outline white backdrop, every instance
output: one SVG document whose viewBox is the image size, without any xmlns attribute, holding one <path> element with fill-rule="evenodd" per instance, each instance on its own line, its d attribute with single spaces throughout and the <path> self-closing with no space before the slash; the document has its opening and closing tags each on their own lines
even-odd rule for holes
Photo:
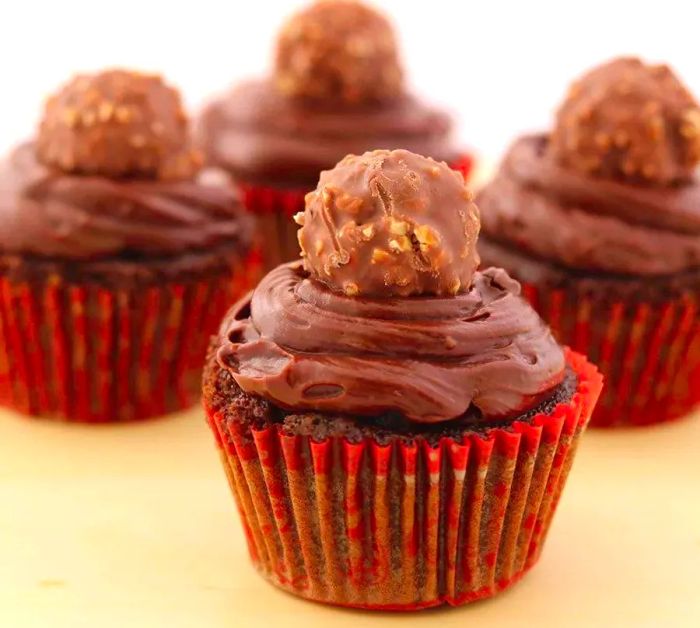
<svg viewBox="0 0 700 628">
<path fill-rule="evenodd" d="M 631 53 L 670 62 L 700 96 L 700 65 L 698 40 L 700 4 L 697 0 L 668 0 L 661 2 L 602 0 L 571 1 L 411 0 L 373 0 L 393 18 L 400 33 L 409 80 L 418 92 L 460 114 L 459 136 L 486 154 L 494 158 L 517 132 L 546 125 L 568 82 L 585 68 L 614 55 Z M 192 0 L 185 2 L 160 0 L 76 1 L 7 0 L 0 2 L 0 153 L 32 132 L 44 95 L 77 71 L 119 65 L 161 72 L 184 91 L 189 106 L 196 107 L 204 98 L 244 76 L 264 71 L 270 60 L 275 31 L 286 15 L 304 4 L 303 0 Z"/>
</svg>

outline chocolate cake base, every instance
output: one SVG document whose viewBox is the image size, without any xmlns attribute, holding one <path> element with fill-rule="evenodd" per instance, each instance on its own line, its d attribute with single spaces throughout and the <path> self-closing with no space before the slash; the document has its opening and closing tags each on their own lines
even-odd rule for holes
<svg viewBox="0 0 700 628">
<path fill-rule="evenodd" d="M 489 429 L 507 427 L 516 422 L 528 422 L 533 416 L 550 413 L 560 403 L 569 403 L 578 383 L 575 373 L 569 368 L 562 383 L 552 391 L 551 395 L 544 401 L 520 415 L 503 420 L 484 421 L 477 409 L 472 407 L 461 417 L 450 421 L 432 424 L 409 421 L 397 414 L 388 413 L 373 417 L 333 415 L 316 412 L 289 412 L 266 400 L 242 390 L 229 372 L 219 366 L 210 356 L 204 375 L 204 398 L 211 409 L 222 413 L 225 418 L 242 423 L 248 428 L 256 430 L 279 424 L 284 434 L 308 436 L 317 441 L 338 437 L 344 438 L 354 444 L 369 436 L 382 446 L 394 440 L 411 441 L 419 437 L 434 445 L 445 436 L 458 441 L 467 433 L 485 434 Z"/>
<path fill-rule="evenodd" d="M 115 288 L 153 285 L 165 281 L 189 282 L 210 275 L 230 272 L 231 264 L 237 261 L 247 259 L 251 252 L 249 247 L 236 242 L 197 251 L 182 252 L 177 255 L 150 256 L 126 254 L 99 260 L 70 260 L 22 254 L 0 254 L 0 275 L 12 282 L 46 282 L 48 278 L 53 277 L 67 283 L 83 285 L 92 284 L 107 288 Z"/>
</svg>

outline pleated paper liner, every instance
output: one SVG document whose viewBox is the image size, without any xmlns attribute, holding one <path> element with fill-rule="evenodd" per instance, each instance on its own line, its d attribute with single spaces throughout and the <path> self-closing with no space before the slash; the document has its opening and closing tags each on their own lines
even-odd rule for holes
<svg viewBox="0 0 700 628">
<path fill-rule="evenodd" d="M 688 292 L 682 297 L 660 304 L 641 301 L 617 301 L 607 293 L 597 296 L 573 284 L 569 289 L 550 289 L 523 282 L 523 294 L 551 327 L 559 341 L 582 353 L 598 366 L 605 377 L 605 388 L 591 420 L 591 427 L 639 426 L 670 421 L 686 415 L 700 403 L 700 295 Z"/>
<path fill-rule="evenodd" d="M 209 341 L 230 303 L 248 290 L 259 273 L 259 253 L 253 252 L 245 259 L 237 259 L 227 271 L 217 271 L 180 283 L 113 289 L 87 284 L 73 284 L 55 275 L 41 282 L 16 282 L 0 276 L 0 403 L 24 414 L 80 422 L 106 422 L 139 419 L 165 414 L 195 404 L 200 395 L 202 365 Z"/>
<path fill-rule="evenodd" d="M 268 186 L 240 181 L 238 181 L 242 199 L 246 208 L 257 216 L 258 228 L 264 244 L 264 267 L 269 270 L 281 264 L 297 259 L 299 255 L 299 247 L 297 239 L 297 226 L 292 219 L 293 215 L 305 209 L 305 195 L 311 190 L 306 188 L 291 188 Z M 460 171 L 468 181 L 474 165 L 473 157 L 468 154 L 464 154 L 449 165 L 454 169 Z"/>
<path fill-rule="evenodd" d="M 295 594 L 319 602 L 370 609 L 413 610 L 444 604 L 458 605 L 494 595 L 519 580 L 539 557 L 581 434 L 600 393 L 602 378 L 595 368 L 577 353 L 566 354 L 580 381 L 571 401 L 528 421 L 488 431 L 484 436 L 468 431 L 460 442 L 444 437 L 435 447 L 422 437 L 409 441 L 396 438 L 385 446 L 368 437 L 356 444 L 335 436 L 318 442 L 306 436 L 288 435 L 273 426 L 254 430 L 217 412 L 207 412 L 228 480 L 238 505 L 253 564 L 269 581 Z"/>
</svg>

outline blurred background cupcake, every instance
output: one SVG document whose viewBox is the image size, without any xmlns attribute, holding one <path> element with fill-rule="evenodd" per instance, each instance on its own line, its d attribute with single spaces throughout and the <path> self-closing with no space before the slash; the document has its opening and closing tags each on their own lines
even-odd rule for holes
<svg viewBox="0 0 700 628">
<path fill-rule="evenodd" d="M 364 4 L 351 0 L 324 0 L 311 5 L 288 20 L 278 34 L 273 75 L 240 84 L 204 108 L 198 127 L 198 134 L 207 159 L 231 173 L 241 185 L 246 206 L 257 214 L 265 245 L 266 266 L 271 267 L 297 257 L 296 227 L 290 219 L 293 214 L 303 209 L 305 194 L 314 188 L 320 171 L 330 168 L 347 154 L 358 154 L 372 148 L 405 148 L 445 161 L 468 174 L 472 159 L 456 147 L 452 137 L 453 121 L 448 114 L 425 104 L 408 91 L 393 27 L 384 16 Z"/>
<path fill-rule="evenodd" d="M 298 235 L 304 261 L 283 265 L 267 274 L 250 298 L 243 299 L 226 315 L 204 374 L 204 403 L 243 522 L 253 563 L 268 580 L 296 595 L 328 603 L 365 608 L 414 610 L 442 604 L 458 605 L 491 596 L 516 582 L 537 561 L 581 436 L 600 391 L 602 377 L 584 357 L 560 347 L 535 311 L 519 296 L 519 284 L 497 267 L 476 272 L 479 214 L 461 174 L 440 163 L 403 150 L 379 151 L 344 158 L 334 169 L 322 173 L 316 190 L 308 195 Z"/>
<path fill-rule="evenodd" d="M 573 84 L 557 114 L 551 133 L 521 137 L 512 145 L 493 180 L 479 195 L 484 233 L 479 245 L 483 263 L 501 265 L 523 283 L 525 295 L 549 324 L 561 342 L 587 354 L 604 372 L 607 384 L 591 424 L 599 426 L 636 425 L 665 421 L 687 414 L 700 398 L 700 187 L 696 168 L 700 158 L 700 110 L 696 101 L 667 65 L 650 66 L 635 58 L 620 58 L 595 68 Z"/>
<path fill-rule="evenodd" d="M 75 77 L 48 99 L 36 138 L 15 148 L 0 164 L 0 403 L 27 414 L 79 421 L 98 422 L 143 418 L 186 407 L 198 399 L 200 371 L 208 339 L 230 300 L 247 291 L 259 266 L 251 248 L 252 224 L 227 184 L 205 182 L 200 154 L 191 146 L 188 124 L 178 93 L 156 76 L 116 70 Z"/>
</svg>

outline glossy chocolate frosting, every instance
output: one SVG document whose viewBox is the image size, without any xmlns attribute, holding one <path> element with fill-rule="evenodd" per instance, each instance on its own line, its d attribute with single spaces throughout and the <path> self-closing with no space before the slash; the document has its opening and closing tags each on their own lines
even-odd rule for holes
<svg viewBox="0 0 700 628">
<path fill-rule="evenodd" d="M 402 148 L 440 160 L 453 161 L 457 155 L 451 140 L 451 121 L 448 115 L 422 103 L 407 93 L 390 101 L 373 104 L 348 106 L 336 103 L 310 102 L 287 97 L 276 88 L 272 81 L 253 81 L 242 84 L 206 107 L 199 122 L 198 135 L 202 146 L 210 162 L 225 169 L 241 179 L 273 184 L 314 187 L 320 171 L 330 168 L 348 154 L 361 154 L 367 150 L 381 148 L 389 149 Z"/>
<path fill-rule="evenodd" d="M 458 418 L 471 408 L 480 411 L 484 422 L 515 416 L 540 402 L 565 376 L 564 354 L 535 312 L 519 296 L 519 285 L 500 269 L 491 268 L 476 274 L 470 291 L 455 296 L 370 299 L 340 295 L 307 275 L 299 262 L 279 267 L 266 276 L 254 293 L 234 306 L 223 322 L 217 359 L 221 367 L 229 371 L 243 390 L 263 396 L 284 409 L 323 411 L 364 416 L 393 411 L 414 422 L 433 423 Z"/>
<path fill-rule="evenodd" d="M 593 176 L 561 165 L 549 152 L 547 136 L 521 137 L 509 150 L 496 176 L 478 195 L 483 231 L 494 241 L 508 243 L 543 259 L 577 270 L 643 276 L 657 276 L 691 270 L 700 267 L 700 185 L 697 180 L 675 186 L 651 187 Z"/>
<path fill-rule="evenodd" d="M 103 176 L 73 175 L 43 165 L 37 161 L 33 144 L 27 143 L 19 147 L 0 164 L 0 253 L 26 253 L 48 258 L 79 259 L 104 259 L 116 256 L 166 256 L 228 243 L 245 245 L 249 244 L 251 224 L 241 210 L 235 194 L 228 185 L 209 185 L 204 180 L 209 173 L 203 172 L 198 179 L 189 181 L 164 181 L 140 179 L 111 179 Z"/>
</svg>

